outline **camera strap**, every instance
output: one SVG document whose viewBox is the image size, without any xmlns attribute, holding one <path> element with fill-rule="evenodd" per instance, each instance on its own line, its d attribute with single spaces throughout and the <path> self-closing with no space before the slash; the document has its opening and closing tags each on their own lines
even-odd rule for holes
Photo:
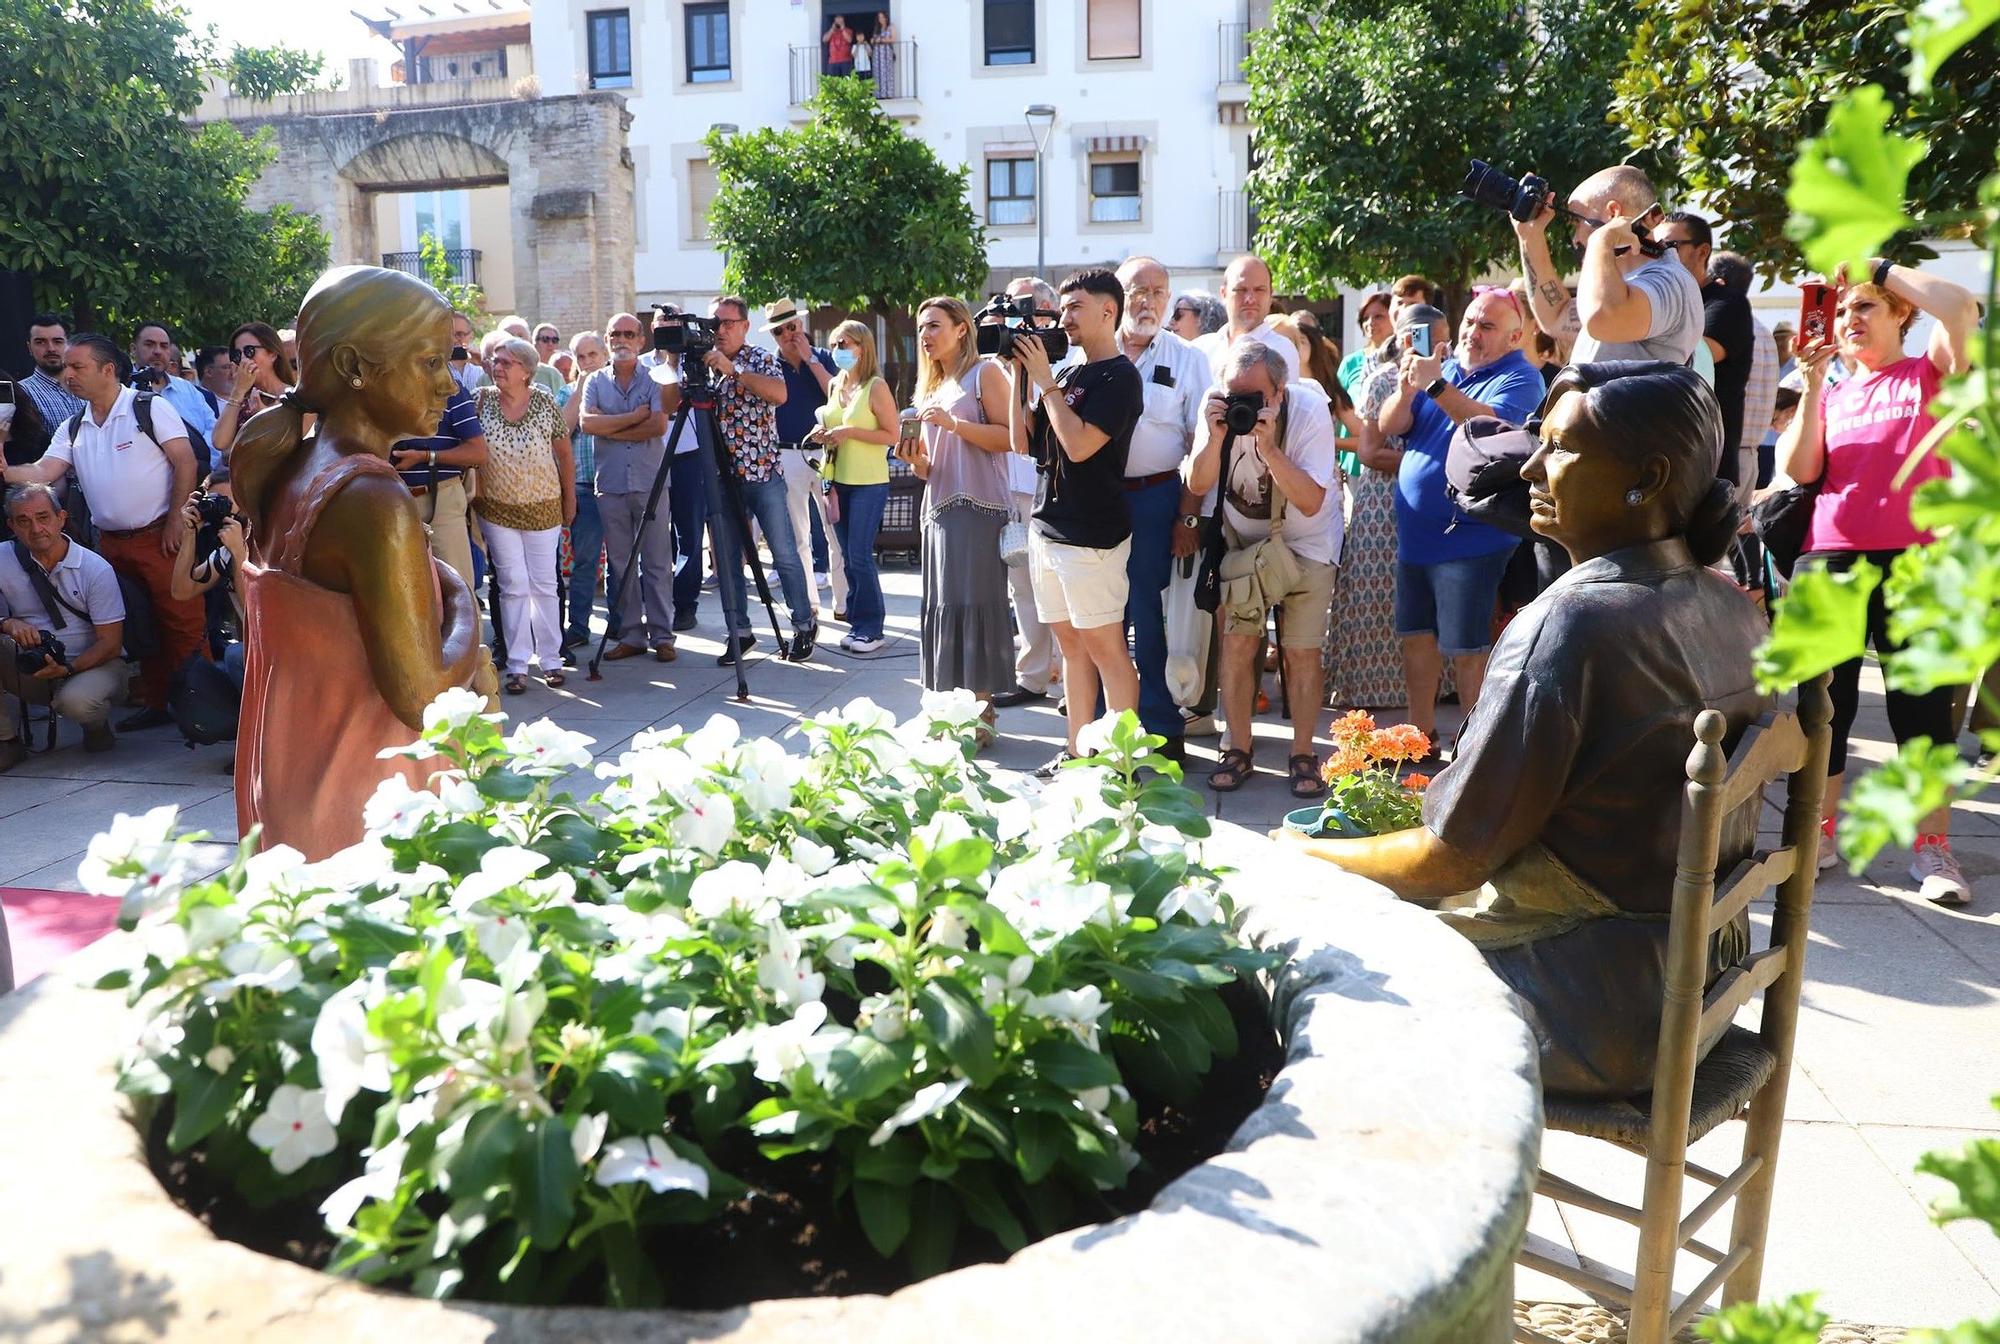
<svg viewBox="0 0 2000 1344">
<path fill-rule="evenodd" d="M 87 611 L 80 610 L 62 597 L 47 575 L 35 561 L 25 544 L 17 539 L 10 542 L 17 562 L 35 589 L 53 628 L 59 629 L 68 623 L 56 613 L 59 607 L 89 624 L 95 624 Z"/>
</svg>

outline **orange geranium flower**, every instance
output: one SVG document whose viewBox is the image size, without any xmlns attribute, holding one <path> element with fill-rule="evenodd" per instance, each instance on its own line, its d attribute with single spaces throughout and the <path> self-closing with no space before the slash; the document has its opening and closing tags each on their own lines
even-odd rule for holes
<svg viewBox="0 0 2000 1344">
<path fill-rule="evenodd" d="M 1345 744 L 1355 740 L 1365 738 L 1377 730 L 1373 716 L 1362 710 L 1352 710 L 1335 721 L 1329 734 L 1335 743 Z"/>
<path fill-rule="evenodd" d="M 1427 788 L 1432 781 L 1430 776 L 1414 772 L 1404 776 L 1401 782 L 1406 789 L 1415 792 L 1420 792 Z"/>
<path fill-rule="evenodd" d="M 1346 745 L 1340 747 L 1328 760 L 1322 770 L 1323 779 L 1329 783 L 1368 768 L 1375 763 L 1365 749 L 1356 745 Z"/>
<path fill-rule="evenodd" d="M 1378 734 L 1375 749 L 1381 759 L 1405 762 L 1420 760 L 1429 752 L 1431 744 L 1428 736 L 1410 724 L 1398 724 Z"/>
</svg>

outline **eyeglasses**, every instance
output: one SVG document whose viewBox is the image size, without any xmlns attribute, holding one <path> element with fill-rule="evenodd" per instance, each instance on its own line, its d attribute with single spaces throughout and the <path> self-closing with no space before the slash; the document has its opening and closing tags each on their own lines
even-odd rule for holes
<svg viewBox="0 0 2000 1344">
<path fill-rule="evenodd" d="M 717 317 L 716 322 L 718 327 L 741 325 L 747 324 L 747 317 Z"/>
<path fill-rule="evenodd" d="M 621 328 L 612 330 L 607 334 L 612 338 L 639 339 L 642 333 L 635 328 Z"/>
<path fill-rule="evenodd" d="M 1693 247 L 1701 245 L 1692 239 L 1676 239 L 1674 240 L 1657 240 L 1661 247 L 1670 250 L 1676 250 L 1682 246 Z"/>
<path fill-rule="evenodd" d="M 1196 310 L 1188 307 L 1179 307 L 1173 310 L 1172 319 L 1177 321 L 1184 317 L 1190 317 L 1197 316 Z"/>
<path fill-rule="evenodd" d="M 248 343 L 229 352 L 232 363 L 239 363 L 246 359 L 252 358 L 255 354 L 264 349 L 259 343 Z"/>
</svg>

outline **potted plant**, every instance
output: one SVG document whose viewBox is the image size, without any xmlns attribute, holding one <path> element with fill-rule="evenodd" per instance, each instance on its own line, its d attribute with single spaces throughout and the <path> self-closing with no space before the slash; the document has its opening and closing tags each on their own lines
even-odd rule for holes
<svg viewBox="0 0 2000 1344">
<path fill-rule="evenodd" d="M 1285 818 L 1286 828 L 1316 837 L 1358 838 L 1411 828 L 1421 824 L 1421 791 L 1430 783 L 1428 776 L 1407 770 L 1409 764 L 1423 759 L 1432 749 L 1428 735 L 1406 723 L 1379 730 L 1372 716 L 1357 709 L 1338 718 L 1330 732 L 1336 749 L 1322 769 L 1330 790 L 1323 804 L 1291 811 Z"/>
</svg>

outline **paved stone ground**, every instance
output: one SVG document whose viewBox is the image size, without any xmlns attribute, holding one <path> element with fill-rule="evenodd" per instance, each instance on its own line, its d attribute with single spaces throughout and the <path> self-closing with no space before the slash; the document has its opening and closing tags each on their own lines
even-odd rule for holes
<svg viewBox="0 0 2000 1344">
<path fill-rule="evenodd" d="M 1913 899 L 1905 879 L 1906 855 L 1885 855 L 1857 880 L 1841 871 L 1822 875 L 1766 1271 L 1768 1295 L 1816 1288 L 1833 1318 L 1866 1324 L 1945 1325 L 1970 1316 L 2000 1316 L 2000 1239 L 1969 1223 L 1938 1229 L 1926 1218 L 1927 1203 L 1947 1187 L 1912 1170 L 1920 1153 L 2000 1130 L 1990 1099 L 2000 1081 L 2000 789 L 1957 808 L 1955 846 L 1976 893 L 1968 910 L 1944 910 Z M 720 630 L 712 595 L 705 596 L 703 626 L 682 639 L 680 661 L 668 667 L 637 659 L 605 665 L 605 680 L 592 684 L 578 672 L 560 692 L 537 686 L 504 706 L 516 717 L 548 716 L 595 737 L 599 753 L 613 752 L 641 729 L 731 713 L 748 732 L 778 734 L 802 714 L 865 694 L 900 715 L 917 705 L 917 575 L 887 568 L 890 644 L 866 660 L 826 647 L 805 667 L 757 659 L 749 669 L 753 704 L 735 705 L 732 673 L 715 665 Z M 176 801 L 186 823 L 233 845 L 235 830 L 228 747 L 187 749 L 170 729 L 129 736 L 110 755 L 85 756 L 70 728 L 61 749 L 0 776 L 0 885 L 75 889 L 75 868 L 89 840 L 116 813 Z M 1207 794 L 1217 815 L 1254 827 L 1274 826 L 1292 803 L 1274 766 L 1283 762 L 1289 729 L 1269 715 L 1258 723 L 1264 772 L 1236 795 Z M 1640 1162 L 1604 1146 L 1551 1134 L 1544 1150 L 1548 1166 L 1637 1204 Z M 1622 1223 L 1537 1202 L 1532 1228 L 1598 1259 L 1631 1264 L 1636 1238 Z M 1002 712 L 1002 737 L 988 757 L 1004 767 L 1031 768 L 1059 749 L 1063 729 L 1051 702 Z M 1890 749 L 1878 680 L 1870 670 L 1854 747 L 1857 759 L 1880 760 Z M 1728 1126 L 1694 1148 L 1693 1159 L 1713 1167 L 1731 1163 L 1741 1126 Z M 1523 1271 L 1516 1293 L 1527 1300 L 1579 1301 L 1566 1286 Z M 1190 745 L 1201 776 L 1218 743 L 1201 738 Z"/>
</svg>

